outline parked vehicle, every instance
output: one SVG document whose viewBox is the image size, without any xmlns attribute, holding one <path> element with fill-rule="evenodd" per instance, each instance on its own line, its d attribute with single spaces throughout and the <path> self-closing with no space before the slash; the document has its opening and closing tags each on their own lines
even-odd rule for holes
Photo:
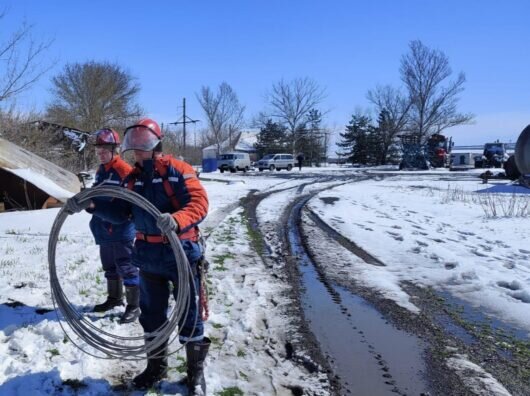
<svg viewBox="0 0 530 396">
<path fill-rule="evenodd" d="M 401 135 L 402 158 L 399 166 L 399 170 L 410 169 L 428 170 L 431 167 L 447 167 L 450 163 L 450 155 L 453 144 L 452 139 L 440 134 L 432 134 L 425 143 L 420 137 L 413 135 Z"/>
<path fill-rule="evenodd" d="M 506 145 L 497 141 L 493 143 L 486 143 L 484 146 L 483 156 L 475 156 L 475 168 L 486 168 L 490 167 L 499 168 L 503 167 L 503 164 L 508 160 L 509 156 L 507 153 Z"/>
<path fill-rule="evenodd" d="M 430 163 L 432 167 L 438 168 L 447 167 L 450 165 L 450 156 L 452 149 L 453 145 L 452 138 L 448 138 L 442 134 L 436 133 L 431 136 L 427 141 L 427 156 Z"/>
<path fill-rule="evenodd" d="M 452 153 L 451 158 L 450 171 L 455 171 L 466 170 L 474 168 L 475 157 L 474 153 L 468 152 L 464 152 L 460 153 Z"/>
<path fill-rule="evenodd" d="M 245 172 L 249 170 L 251 164 L 250 159 L 248 153 L 226 153 L 220 155 L 217 162 L 217 166 L 221 173 L 227 170 L 233 173 L 237 171 L 241 171 Z"/>
<path fill-rule="evenodd" d="M 295 166 L 295 157 L 291 154 L 282 154 L 270 154 L 265 156 L 257 162 L 257 166 L 260 172 L 266 169 L 271 171 L 276 170 L 280 171 L 281 169 L 285 169 L 289 171 Z"/>
</svg>

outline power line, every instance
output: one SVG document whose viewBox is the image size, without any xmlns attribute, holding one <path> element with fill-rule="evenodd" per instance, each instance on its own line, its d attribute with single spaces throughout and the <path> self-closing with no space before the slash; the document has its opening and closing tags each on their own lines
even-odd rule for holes
<svg viewBox="0 0 530 396">
<path fill-rule="evenodd" d="M 171 125 L 183 125 L 183 137 L 182 156 L 185 157 L 186 147 L 186 124 L 194 124 L 198 122 L 200 122 L 200 120 L 196 120 L 192 119 L 186 115 L 186 98 L 183 98 L 183 106 L 182 104 L 183 111 L 183 116 L 176 121 L 168 124 Z"/>
</svg>

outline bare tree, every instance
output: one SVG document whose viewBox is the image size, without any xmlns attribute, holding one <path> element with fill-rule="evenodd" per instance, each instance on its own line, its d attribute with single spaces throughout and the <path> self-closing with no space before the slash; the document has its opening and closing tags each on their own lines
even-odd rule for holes
<svg viewBox="0 0 530 396">
<path fill-rule="evenodd" d="M 142 111 L 136 101 L 140 86 L 130 74 L 122 69 L 119 65 L 106 62 L 91 61 L 84 63 L 67 64 L 62 72 L 52 79 L 54 99 L 47 109 L 48 116 L 51 120 L 60 124 L 72 126 L 87 131 L 93 131 L 103 126 L 121 128 L 141 115 Z"/>
<path fill-rule="evenodd" d="M 37 41 L 33 38 L 32 33 L 33 25 L 23 22 L 19 29 L 0 42 L 0 103 L 6 100 L 11 99 L 29 88 L 44 74 L 53 66 L 51 64 L 47 66 L 40 60 L 52 44 L 52 40 L 46 41 Z M 6 16 L 6 12 L 0 12 L 0 21 Z"/>
<path fill-rule="evenodd" d="M 402 80 L 407 88 L 411 105 L 409 122 L 410 132 L 424 139 L 435 133 L 439 133 L 445 129 L 453 126 L 470 123 L 473 119 L 473 115 L 460 113 L 457 110 L 458 95 L 464 90 L 465 76 L 461 71 L 453 82 L 447 80 L 452 73 L 448 58 L 442 51 L 431 49 L 418 40 L 410 42 L 409 48 L 410 52 L 402 57 L 400 71 Z"/>
<path fill-rule="evenodd" d="M 272 109 L 269 116 L 277 119 L 282 123 L 286 125 L 292 138 L 293 153 L 294 153 L 296 140 L 295 137 L 297 131 L 304 122 L 310 110 L 317 108 L 325 97 L 325 90 L 318 85 L 315 81 L 307 77 L 303 78 L 297 78 L 289 82 L 281 80 L 274 84 L 271 91 L 267 96 L 267 100 Z"/>
<path fill-rule="evenodd" d="M 379 125 L 377 129 L 378 138 L 380 142 L 380 151 L 381 157 L 378 161 L 382 164 L 386 164 L 388 155 L 391 151 L 390 148 L 396 144 L 396 140 L 398 135 L 406 130 L 409 121 L 412 102 L 409 98 L 405 96 L 398 90 L 389 85 L 378 86 L 373 90 L 368 91 L 367 95 L 367 99 L 375 106 L 377 114 L 384 117 L 384 121 L 383 125 Z"/>
<path fill-rule="evenodd" d="M 196 95 L 199 102 L 207 118 L 210 137 L 210 141 L 217 145 L 219 151 L 222 142 L 227 139 L 231 139 L 230 146 L 234 146 L 236 135 L 243 126 L 245 106 L 240 103 L 236 93 L 228 83 L 222 81 L 216 93 L 208 86 L 201 87 L 201 93 Z"/>
</svg>

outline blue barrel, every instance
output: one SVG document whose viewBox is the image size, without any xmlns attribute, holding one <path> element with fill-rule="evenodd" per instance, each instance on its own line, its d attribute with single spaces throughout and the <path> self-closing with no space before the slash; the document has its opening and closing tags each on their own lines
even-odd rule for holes
<svg viewBox="0 0 530 396">
<path fill-rule="evenodd" d="M 211 172 L 215 172 L 217 169 L 217 159 L 215 158 L 204 158 L 202 161 L 202 172 L 207 172 L 205 173 Z"/>
</svg>

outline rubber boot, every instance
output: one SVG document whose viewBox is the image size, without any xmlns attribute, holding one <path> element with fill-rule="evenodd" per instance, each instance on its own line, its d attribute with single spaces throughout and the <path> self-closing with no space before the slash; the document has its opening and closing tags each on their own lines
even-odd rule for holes
<svg viewBox="0 0 530 396">
<path fill-rule="evenodd" d="M 140 291 L 138 286 L 126 286 L 125 289 L 126 300 L 127 304 L 126 309 L 123 315 L 121 316 L 120 321 L 121 324 L 134 322 L 139 317 L 141 312 L 139 306 L 139 299 Z"/>
<path fill-rule="evenodd" d="M 109 310 L 117 306 L 123 306 L 123 296 L 122 283 L 121 279 L 107 279 L 107 290 L 108 294 L 107 299 L 104 303 L 95 305 L 92 312 L 104 312 Z"/>
<path fill-rule="evenodd" d="M 187 384 L 189 395 L 206 395 L 206 385 L 204 375 L 204 362 L 210 346 L 211 342 L 210 338 L 204 337 L 202 341 L 196 342 L 191 342 L 186 345 L 187 367 Z"/>
<path fill-rule="evenodd" d="M 147 355 L 147 366 L 145 370 L 133 379 L 133 385 L 139 389 L 145 389 L 153 387 L 155 384 L 166 376 L 168 369 L 168 360 L 167 355 L 168 349 L 168 345 L 167 341 Z"/>
</svg>

